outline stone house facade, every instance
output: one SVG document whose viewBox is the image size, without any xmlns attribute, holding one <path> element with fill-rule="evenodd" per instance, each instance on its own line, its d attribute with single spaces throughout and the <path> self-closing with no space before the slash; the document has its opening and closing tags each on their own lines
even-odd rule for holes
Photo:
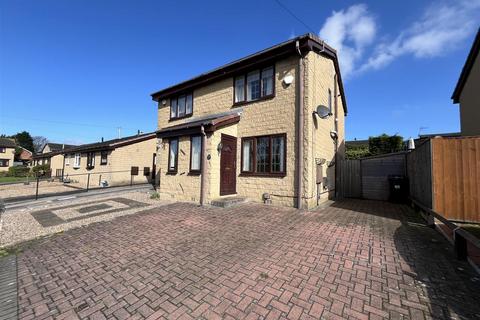
<svg viewBox="0 0 480 320">
<path fill-rule="evenodd" d="M 231 63 L 191 79 L 152 94 L 152 99 L 158 103 L 158 121 L 157 182 L 160 196 L 167 199 L 198 202 L 206 205 L 217 199 L 234 196 L 245 197 L 252 201 L 271 203 L 275 205 L 311 208 L 326 200 L 335 196 L 335 179 L 336 163 L 344 158 L 344 118 L 347 112 L 346 103 L 336 52 L 313 34 L 306 34 Z"/>
<path fill-rule="evenodd" d="M 155 167 L 156 133 L 147 133 L 123 138 L 82 145 L 71 148 L 63 152 L 59 161 L 51 161 L 52 174 L 58 177 L 77 185 L 78 187 L 86 188 L 88 182 L 90 188 L 102 186 L 114 186 L 144 183 L 151 183 L 154 178 Z M 134 172 L 132 176 L 132 167 Z"/>
<path fill-rule="evenodd" d="M 454 103 L 458 103 L 460 106 L 460 114 L 461 136 L 471 136 L 480 135 L 480 95 L 479 91 L 480 77 L 480 28 L 479 28 L 475 39 L 464 66 L 461 73 L 452 97 Z"/>
<path fill-rule="evenodd" d="M 13 166 L 14 160 L 16 143 L 13 139 L 5 138 L 0 138 L 0 171 L 8 171 L 9 167 Z"/>
</svg>

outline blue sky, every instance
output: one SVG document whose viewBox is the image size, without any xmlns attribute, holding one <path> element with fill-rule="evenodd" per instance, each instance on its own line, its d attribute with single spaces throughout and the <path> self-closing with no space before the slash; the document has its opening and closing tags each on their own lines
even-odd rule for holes
<svg viewBox="0 0 480 320">
<path fill-rule="evenodd" d="M 383 133 L 415 137 L 423 126 L 422 133 L 459 131 L 459 107 L 452 104 L 450 97 L 480 22 L 480 0 L 434 1 L 317 1 L 281 0 L 303 23 L 296 20 L 274 0 L 256 1 L 121 1 L 2 0 L 0 4 L 0 133 L 12 134 L 24 130 L 47 137 L 52 142 L 84 143 L 117 137 L 117 127 L 122 127 L 122 135 L 134 134 L 137 130 L 152 131 L 156 126 L 156 107 L 148 94 L 254 52 L 301 34 L 314 31 L 338 49 L 349 110 L 345 132 L 348 139 L 359 139 Z"/>
</svg>

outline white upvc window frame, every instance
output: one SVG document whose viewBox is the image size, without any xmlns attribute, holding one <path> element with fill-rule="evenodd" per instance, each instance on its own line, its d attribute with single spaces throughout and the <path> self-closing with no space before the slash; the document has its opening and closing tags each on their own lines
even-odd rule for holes
<svg viewBox="0 0 480 320">
<path fill-rule="evenodd" d="M 75 156 L 74 160 L 74 164 L 73 167 L 76 168 L 80 168 L 81 162 L 81 153 L 75 153 L 74 158 Z"/>
</svg>

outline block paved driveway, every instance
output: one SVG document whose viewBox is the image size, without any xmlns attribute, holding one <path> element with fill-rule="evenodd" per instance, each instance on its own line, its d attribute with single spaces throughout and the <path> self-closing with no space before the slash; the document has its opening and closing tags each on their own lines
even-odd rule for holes
<svg viewBox="0 0 480 320">
<path fill-rule="evenodd" d="M 480 279 L 468 264 L 455 261 L 449 244 L 435 231 L 423 226 L 407 207 L 380 202 L 349 200 L 312 212 L 250 204 L 227 209 L 198 207 L 192 204 L 177 203 L 77 229 L 71 230 L 62 235 L 38 241 L 18 255 L 19 316 L 23 319 L 66 318 L 169 319 L 308 319 L 445 318 L 480 319 Z"/>
</svg>

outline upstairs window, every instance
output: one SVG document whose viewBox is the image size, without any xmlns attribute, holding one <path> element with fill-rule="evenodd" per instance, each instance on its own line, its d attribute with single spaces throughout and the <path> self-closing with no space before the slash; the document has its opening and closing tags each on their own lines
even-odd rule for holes
<svg viewBox="0 0 480 320">
<path fill-rule="evenodd" d="M 235 103 L 245 101 L 245 76 L 240 76 L 235 79 Z"/>
<path fill-rule="evenodd" d="M 6 148 L 4 147 L 0 147 L 0 153 L 6 153 Z"/>
<path fill-rule="evenodd" d="M 193 111 L 193 95 L 191 94 L 187 94 L 185 95 L 181 95 L 177 97 L 171 99 L 170 110 L 170 119 L 177 119 L 187 117 L 192 115 Z"/>
<path fill-rule="evenodd" d="M 274 95 L 274 68 L 275 67 L 271 66 L 266 68 L 252 71 L 245 75 L 241 75 L 236 77 L 234 81 L 234 103 L 238 103 L 247 102 L 253 101 L 272 96 Z"/>
<path fill-rule="evenodd" d="M 251 101 L 256 100 L 260 98 L 260 72 L 258 71 L 252 71 L 254 72 L 250 72 L 247 76 L 247 101 Z"/>
<path fill-rule="evenodd" d="M 328 89 L 328 107 L 331 114 L 332 114 L 332 93 L 330 89 Z"/>
</svg>

